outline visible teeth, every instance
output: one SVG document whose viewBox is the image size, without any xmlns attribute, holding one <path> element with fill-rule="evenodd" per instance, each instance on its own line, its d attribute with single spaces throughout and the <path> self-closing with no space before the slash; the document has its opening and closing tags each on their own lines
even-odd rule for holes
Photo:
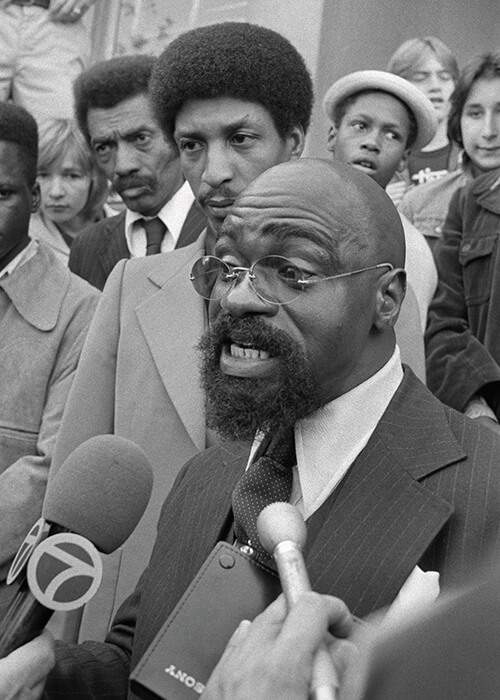
<svg viewBox="0 0 500 700">
<path fill-rule="evenodd" d="M 230 350 L 231 356 L 240 358 L 253 359 L 269 359 L 269 354 L 267 351 L 254 348 L 247 347 L 243 347 L 234 343 L 230 343 Z"/>
</svg>

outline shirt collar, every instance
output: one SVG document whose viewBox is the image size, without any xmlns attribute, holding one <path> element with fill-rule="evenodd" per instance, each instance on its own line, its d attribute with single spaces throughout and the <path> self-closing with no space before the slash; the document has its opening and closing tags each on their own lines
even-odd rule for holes
<svg viewBox="0 0 500 700">
<path fill-rule="evenodd" d="M 397 389 L 403 377 L 399 349 L 396 345 L 394 353 L 385 365 L 367 380 L 319 409 L 309 416 L 297 422 L 295 426 L 295 443 L 297 459 L 297 470 L 294 481 L 294 490 L 291 501 L 295 501 L 305 518 L 309 517 L 326 499 L 343 477 L 349 468 L 366 445 Z"/>
<path fill-rule="evenodd" d="M 133 257 L 141 257 L 145 255 L 146 243 L 145 234 L 142 226 L 135 226 L 136 222 L 145 218 L 160 218 L 166 226 L 170 233 L 173 244 L 169 249 L 172 249 L 176 245 L 189 210 L 194 202 L 194 195 L 187 180 L 168 201 L 164 205 L 156 215 L 156 217 L 146 217 L 142 214 L 126 209 L 125 220 L 125 234 L 128 248 Z"/>
</svg>

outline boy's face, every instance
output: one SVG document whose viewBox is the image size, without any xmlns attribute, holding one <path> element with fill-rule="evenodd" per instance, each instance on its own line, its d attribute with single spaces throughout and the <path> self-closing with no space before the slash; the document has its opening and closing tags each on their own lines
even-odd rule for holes
<svg viewBox="0 0 500 700">
<path fill-rule="evenodd" d="M 39 189 L 37 183 L 31 185 L 28 181 L 23 165 L 24 157 L 23 149 L 13 142 L 0 141 L 0 269 L 6 266 L 28 242 L 28 230 L 31 213 L 38 209 L 39 199 Z"/>
<path fill-rule="evenodd" d="M 405 166 L 409 151 L 407 144 L 410 131 L 410 119 L 406 108 L 400 100 L 386 92 L 371 91 L 362 93 L 349 105 L 337 129 L 332 126 L 328 139 L 328 149 L 333 153 L 336 160 L 351 165 L 364 172 L 385 188 L 397 170 L 401 170 Z"/>
</svg>

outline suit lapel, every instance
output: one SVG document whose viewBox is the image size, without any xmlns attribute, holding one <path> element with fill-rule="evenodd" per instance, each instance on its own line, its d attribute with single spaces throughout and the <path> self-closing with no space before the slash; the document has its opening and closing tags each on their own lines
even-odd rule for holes
<svg viewBox="0 0 500 700">
<path fill-rule="evenodd" d="M 232 492 L 238 480 L 244 472 L 248 458 L 250 446 L 239 443 L 234 445 L 217 446 L 206 453 L 210 458 L 202 461 L 201 470 L 196 473 L 192 472 L 189 486 L 190 502 L 190 509 L 192 513 L 196 513 L 200 519 L 200 526 L 196 528 L 197 536 L 190 544 L 190 559 L 195 560 L 196 571 L 213 547 L 215 543 L 227 534 L 229 524 L 227 519 L 231 517 L 231 502 Z M 206 517 L 209 512 L 210 518 Z"/>
<path fill-rule="evenodd" d="M 187 246 L 196 241 L 196 240 L 206 225 L 206 217 L 195 201 L 189 210 L 183 225 L 175 247 L 180 248 Z"/>
<path fill-rule="evenodd" d="M 392 602 L 404 582 L 452 513 L 452 506 L 425 487 L 425 476 L 465 457 L 449 428 L 443 408 L 418 382 L 411 373 L 406 372 L 403 382 L 365 448 L 352 466 L 340 487 L 318 513 L 312 516 L 310 529 L 314 530 L 314 518 L 326 515 L 314 539 L 307 547 L 307 563 L 314 589 L 342 597 L 357 615 L 362 615 Z"/>
<path fill-rule="evenodd" d="M 192 441 L 198 449 L 205 449 L 205 419 L 204 396 L 200 384 L 196 346 L 205 327 L 205 305 L 192 289 L 189 279 L 189 272 L 193 263 L 203 252 L 203 238 L 190 246 L 159 256 L 157 266 L 150 275 L 150 281 L 160 289 L 137 307 L 136 312 L 140 326 L 144 335 L 165 388 L 177 411 Z"/>
<path fill-rule="evenodd" d="M 106 279 L 114 267 L 119 260 L 130 257 L 130 253 L 127 246 L 125 235 L 125 211 L 118 215 L 109 219 L 109 224 L 103 232 L 101 244 L 98 255 L 105 274 Z"/>
<path fill-rule="evenodd" d="M 169 508 L 165 508 L 159 523 L 157 540 L 150 564 L 150 574 L 145 581 L 145 588 L 135 636 L 132 665 L 140 658 L 191 582 L 225 529 L 230 510 L 232 489 L 245 467 L 248 454 L 248 447 L 237 446 L 226 449 L 219 446 L 203 453 L 198 459 L 197 467 L 189 470 L 180 488 L 170 495 Z M 187 523 L 183 513 L 187 507 L 189 514 L 189 531 L 179 530 L 179 523 Z M 168 585 L 164 584 L 168 575 Z"/>
</svg>

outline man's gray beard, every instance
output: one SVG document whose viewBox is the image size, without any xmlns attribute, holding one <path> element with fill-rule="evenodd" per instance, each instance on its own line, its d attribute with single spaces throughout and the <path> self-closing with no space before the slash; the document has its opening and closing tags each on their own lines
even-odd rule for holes
<svg viewBox="0 0 500 700">
<path fill-rule="evenodd" d="M 221 437 L 233 440 L 251 440 L 257 431 L 272 432 L 279 429 L 293 426 L 297 420 L 309 414 L 321 405 L 318 385 L 313 377 L 308 363 L 300 347 L 286 332 L 270 328 L 268 324 L 257 318 L 238 319 L 220 315 L 209 331 L 204 334 L 198 346 L 202 356 L 201 377 L 206 396 L 207 425 L 217 431 Z M 223 345 L 228 342 L 229 335 L 235 335 L 241 341 L 269 352 L 271 356 L 279 358 L 279 368 L 275 377 L 257 378 L 234 377 L 221 372 L 219 362 Z"/>
</svg>

